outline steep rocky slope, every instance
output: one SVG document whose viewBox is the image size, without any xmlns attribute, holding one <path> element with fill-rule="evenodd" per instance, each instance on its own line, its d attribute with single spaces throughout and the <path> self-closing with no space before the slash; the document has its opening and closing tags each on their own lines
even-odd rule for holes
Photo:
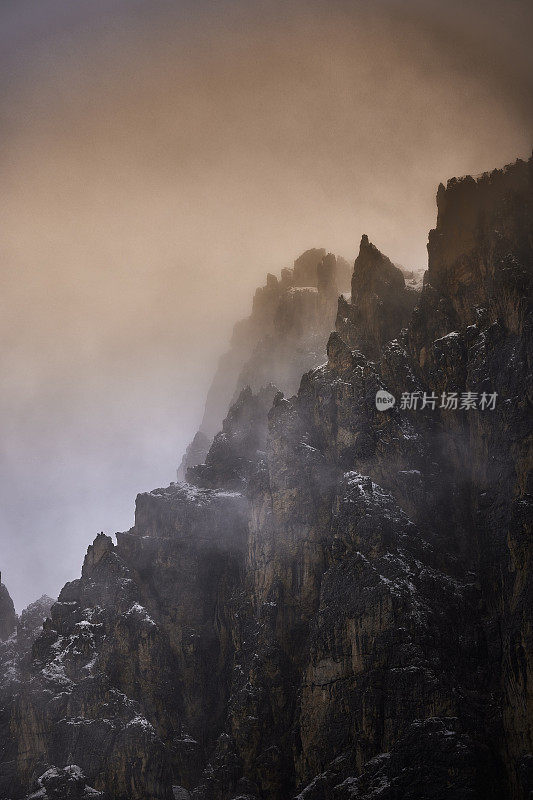
<svg viewBox="0 0 533 800">
<path fill-rule="evenodd" d="M 6 586 L 0 581 L 0 640 L 4 641 L 12 634 L 15 629 L 17 619 L 13 602 Z"/>
<path fill-rule="evenodd" d="M 336 328 L 346 342 L 352 347 L 360 350 L 371 358 L 379 358 L 382 347 L 395 336 L 409 321 L 412 312 L 418 300 L 418 292 L 407 286 L 403 273 L 363 235 L 361 240 L 359 253 L 355 262 L 351 285 L 351 302 L 340 297 L 336 324 Z"/>
<path fill-rule="evenodd" d="M 279 279 L 268 273 L 265 286 L 258 288 L 254 296 L 251 315 L 235 325 L 230 350 L 222 356 L 207 397 L 202 424 L 184 455 L 178 471 L 178 480 L 185 480 L 188 468 L 203 463 L 213 438 L 220 428 L 231 402 L 235 401 L 242 388 L 249 386 L 256 391 L 271 382 L 290 395 L 297 390 L 302 373 L 324 361 L 326 339 L 334 323 L 339 293 L 347 291 L 350 285 L 351 267 L 342 257 L 315 248 L 306 251 L 295 260 L 292 268 L 284 268 Z"/>
<path fill-rule="evenodd" d="M 335 331 L 328 336 L 324 361 L 304 373 L 296 393 L 287 398 L 262 371 L 269 360 L 256 350 L 258 384 L 239 390 L 201 465 L 189 465 L 186 482 L 137 496 L 135 526 L 114 541 L 101 534 L 88 549 L 80 578 L 66 585 L 23 665 L 17 689 L 3 695 L 2 787 L 5 797 L 101 796 L 110 800 L 378 800 L 527 800 L 533 791 L 531 453 L 531 287 L 533 282 L 532 169 L 532 161 L 439 187 L 437 224 L 428 241 L 429 262 L 421 294 L 415 296 L 396 267 L 363 236 L 353 272 L 351 302 L 340 298 Z M 287 298 L 310 281 L 305 260 L 295 268 Z M 379 389 L 397 398 L 385 411 L 375 407 Z M 322 253 L 321 287 L 332 270 Z"/>
<path fill-rule="evenodd" d="M 13 603 L 5 585 L 0 585 L 0 661 L 0 798 L 12 797 L 10 791 L 14 786 L 13 777 L 16 766 L 14 760 L 17 744 L 12 734 L 11 724 L 13 717 L 13 711 L 23 684 L 27 677 L 33 643 L 42 633 L 44 620 L 49 616 L 54 599 L 44 595 L 21 612 L 20 617 L 16 615 Z M 44 787 L 38 786 L 39 791 Z M 41 793 L 40 797 L 46 797 Z"/>
</svg>

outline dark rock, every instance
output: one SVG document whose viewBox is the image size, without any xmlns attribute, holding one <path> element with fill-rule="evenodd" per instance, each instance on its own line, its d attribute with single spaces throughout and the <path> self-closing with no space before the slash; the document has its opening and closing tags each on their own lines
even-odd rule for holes
<svg viewBox="0 0 533 800">
<path fill-rule="evenodd" d="M 0 640 L 5 640 L 9 638 L 16 628 L 17 617 L 12 599 L 5 585 L 0 580 Z"/>
<path fill-rule="evenodd" d="M 261 454 L 265 451 L 268 430 L 267 425 L 268 413 L 279 390 L 271 384 L 254 394 L 249 386 L 242 390 L 236 402 L 232 405 L 226 418 L 223 423 L 222 431 L 216 436 L 203 464 L 188 470 L 187 477 L 190 482 L 205 488 L 223 488 L 229 490 L 244 490 L 253 475 L 260 467 Z"/>
<path fill-rule="evenodd" d="M 317 272 L 318 266 L 322 260 L 326 255 L 326 250 L 313 248 L 306 251 L 294 261 L 293 276 L 293 286 L 298 287 L 317 286 Z"/>
<path fill-rule="evenodd" d="M 200 430 L 195 435 L 192 441 L 187 448 L 177 472 L 178 481 L 183 482 L 186 478 L 188 469 L 204 463 L 206 457 L 210 447 L 211 443 L 208 437 Z"/>
<path fill-rule="evenodd" d="M 381 349 L 389 340 L 393 339 L 408 322 L 419 295 L 415 290 L 406 287 L 404 276 L 400 270 L 369 241 L 367 236 L 363 235 L 358 256 L 355 260 L 351 286 L 351 303 L 342 298 L 339 302 L 336 329 L 351 347 L 362 351 L 371 358 L 379 357 Z"/>
<path fill-rule="evenodd" d="M 36 780 L 36 791 L 27 797 L 27 800 L 91 800 L 104 797 L 103 793 L 97 791 L 86 783 L 85 776 L 77 765 L 70 765 L 61 769 L 52 766 Z"/>
<path fill-rule="evenodd" d="M 350 287 L 351 269 L 345 259 L 329 254 L 323 249 L 311 249 L 297 258 L 292 269 L 283 268 L 280 280 L 268 273 L 265 286 L 258 288 L 254 296 L 251 316 L 235 324 L 230 349 L 221 359 L 207 397 L 201 428 L 189 446 L 178 471 L 178 480 L 185 480 L 188 468 L 203 463 L 215 434 L 219 431 L 229 406 L 237 401 L 240 391 L 248 385 L 255 391 L 272 382 L 289 395 L 296 391 L 302 374 L 325 359 L 325 342 L 334 323 L 337 306 L 338 292 L 346 291 Z"/>
<path fill-rule="evenodd" d="M 39 599 L 28 605 L 21 613 L 17 623 L 17 641 L 19 649 L 23 654 L 29 652 L 33 643 L 42 630 L 44 621 L 49 618 L 52 606 L 57 601 L 46 595 L 42 595 Z"/>
</svg>

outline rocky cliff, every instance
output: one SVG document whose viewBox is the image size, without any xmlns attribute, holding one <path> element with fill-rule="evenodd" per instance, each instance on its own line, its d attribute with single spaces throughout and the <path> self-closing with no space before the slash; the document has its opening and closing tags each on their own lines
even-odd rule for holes
<svg viewBox="0 0 533 800">
<path fill-rule="evenodd" d="M 361 240 L 359 253 L 356 259 L 351 284 L 351 302 L 342 297 L 339 302 L 336 328 L 346 342 L 351 347 L 361 350 L 370 358 L 379 358 L 383 346 L 393 338 L 409 321 L 412 312 L 419 298 L 417 290 L 407 286 L 403 272 L 384 255 L 363 235 Z"/>
<path fill-rule="evenodd" d="M 14 759 L 17 748 L 17 743 L 11 728 L 13 713 L 19 694 L 27 678 L 31 660 L 31 651 L 33 643 L 43 633 L 43 623 L 49 615 L 55 600 L 45 595 L 30 605 L 17 616 L 13 603 L 5 586 L 0 583 L 0 660 L 0 798 L 10 798 L 12 789 L 19 784 L 13 779 L 17 768 Z M 43 787 L 39 785 L 40 797 L 47 798 L 42 792 Z"/>
<path fill-rule="evenodd" d="M 301 375 L 324 360 L 326 338 L 334 324 L 338 294 L 347 291 L 350 285 L 351 269 L 345 259 L 315 248 L 306 251 L 295 260 L 292 268 L 283 268 L 280 279 L 268 273 L 266 283 L 255 292 L 250 316 L 235 325 L 230 350 L 222 356 L 207 397 L 203 418 L 200 429 L 187 449 L 178 471 L 178 480 L 185 480 L 188 468 L 203 463 L 215 434 L 219 431 L 230 404 L 236 400 L 240 391 L 247 386 L 257 390 L 272 382 L 288 395 L 297 391 Z"/>
<path fill-rule="evenodd" d="M 324 339 L 325 359 L 304 373 L 295 393 L 279 391 L 280 373 L 264 374 L 271 363 L 259 342 L 242 374 L 258 378 L 239 390 L 201 465 L 189 464 L 186 482 L 137 496 L 135 526 L 114 541 L 101 534 L 88 549 L 80 577 L 65 586 L 23 664 L 19 683 L 2 701 L 4 797 L 102 797 L 115 800 L 377 800 L 527 800 L 533 791 L 531 453 L 531 288 L 533 281 L 532 160 L 478 177 L 453 180 L 437 191 L 438 221 L 429 237 L 428 266 L 421 294 L 414 294 L 395 265 L 363 236 L 353 272 L 351 298 L 338 300 L 335 331 Z M 327 294 L 330 309 L 334 290 L 332 258 L 322 253 L 316 269 L 317 292 L 310 291 L 307 259 L 296 264 L 288 289 L 271 279 L 254 304 L 256 315 L 276 296 L 276 328 L 285 333 L 270 352 L 301 340 L 301 332 Z M 382 409 L 375 404 L 380 390 L 396 399 Z"/>
<path fill-rule="evenodd" d="M 0 640 L 5 641 L 12 634 L 15 629 L 17 619 L 13 602 L 6 586 L 0 581 Z"/>
</svg>

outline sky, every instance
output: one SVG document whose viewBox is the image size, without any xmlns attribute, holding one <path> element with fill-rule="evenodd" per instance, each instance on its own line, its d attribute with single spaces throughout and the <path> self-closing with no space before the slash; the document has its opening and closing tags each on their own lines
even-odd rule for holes
<svg viewBox="0 0 533 800">
<path fill-rule="evenodd" d="M 168 484 L 202 416 L 205 394 L 220 354 L 227 348 L 233 322 L 249 313 L 254 289 L 309 247 L 324 247 L 354 261 L 362 232 L 393 260 L 409 268 L 425 267 L 427 232 L 434 224 L 437 183 L 455 175 L 478 173 L 531 154 L 533 64 L 529 36 L 532 21 L 527 2 L 459 0 L 274 1 L 0 0 L 0 227 L 0 569 L 18 610 L 45 592 L 56 597 L 63 583 L 79 576 L 85 550 L 100 529 L 110 534 L 133 525 L 135 493 Z"/>
</svg>

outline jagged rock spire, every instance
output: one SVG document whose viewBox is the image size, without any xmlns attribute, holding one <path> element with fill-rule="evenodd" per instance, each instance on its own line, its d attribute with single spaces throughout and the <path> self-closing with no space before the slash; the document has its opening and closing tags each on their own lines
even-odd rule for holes
<svg viewBox="0 0 533 800">
<path fill-rule="evenodd" d="M 351 285 L 351 303 L 340 297 L 336 325 L 336 329 L 351 348 L 360 350 L 370 358 L 377 358 L 381 347 L 399 334 L 400 330 L 408 323 L 418 296 L 418 292 L 406 287 L 404 276 L 399 268 L 373 244 L 369 240 L 367 235 L 363 234 L 361 239 L 359 253 L 355 261 Z"/>
<path fill-rule="evenodd" d="M 0 640 L 5 640 L 12 634 L 16 627 L 17 617 L 12 599 L 5 585 L 1 581 L 1 572 L 0 574 Z"/>
</svg>

